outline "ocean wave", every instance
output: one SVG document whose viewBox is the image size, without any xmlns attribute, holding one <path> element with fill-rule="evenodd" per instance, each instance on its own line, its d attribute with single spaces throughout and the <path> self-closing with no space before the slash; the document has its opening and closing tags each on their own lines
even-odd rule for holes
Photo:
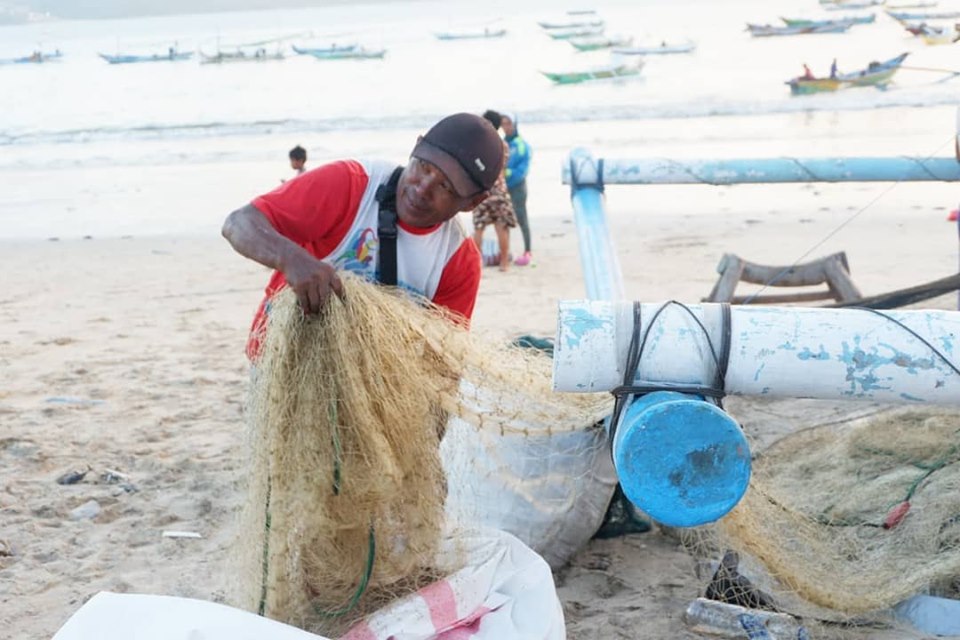
<svg viewBox="0 0 960 640">
<path fill-rule="evenodd" d="M 945 91 L 941 93 L 890 90 L 883 92 L 871 90 L 869 99 L 864 99 L 864 92 L 853 91 L 841 94 L 824 94 L 770 101 L 752 101 L 723 99 L 701 100 L 673 104 L 667 103 L 644 104 L 555 106 L 522 110 L 523 121 L 527 123 L 554 123 L 596 121 L 662 119 L 756 115 L 818 111 L 838 111 L 867 110 L 898 107 L 927 107 L 957 104 L 955 94 Z M 0 131 L 0 146 L 62 144 L 154 140 L 171 140 L 276 134 L 315 133 L 342 131 L 423 129 L 444 115 L 440 112 L 376 117 L 359 116 L 309 119 L 252 120 L 244 122 L 150 123 L 124 127 L 115 126 L 52 130 Z"/>
</svg>

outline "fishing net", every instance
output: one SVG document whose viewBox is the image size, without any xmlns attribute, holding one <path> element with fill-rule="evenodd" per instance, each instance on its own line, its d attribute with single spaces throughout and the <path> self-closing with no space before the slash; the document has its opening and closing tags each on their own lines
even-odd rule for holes
<svg viewBox="0 0 960 640">
<path fill-rule="evenodd" d="M 447 483 L 439 453 L 446 424 L 451 417 L 486 433 L 540 436 L 574 431 L 593 424 L 609 410 L 609 397 L 550 393 L 550 359 L 541 354 L 468 334 L 437 309 L 409 296 L 346 275 L 344 300 L 333 298 L 318 316 L 304 317 L 289 290 L 272 300 L 266 342 L 254 376 L 250 413 L 252 457 L 247 500 L 240 528 L 242 541 L 237 547 L 237 605 L 324 635 L 338 635 L 364 615 L 458 568 L 463 559 L 440 553 L 442 535 L 452 527 L 443 514 Z"/>
<path fill-rule="evenodd" d="M 714 526 L 690 532 L 688 541 L 699 555 L 725 556 L 711 578 L 708 596 L 745 606 L 778 609 L 819 620 L 866 623 L 892 623 L 889 608 L 919 592 L 957 597 L 960 578 L 960 413 L 941 409 L 898 408 L 846 422 L 807 429 L 785 437 L 755 457 L 751 485 L 744 499 L 731 513 Z"/>
</svg>

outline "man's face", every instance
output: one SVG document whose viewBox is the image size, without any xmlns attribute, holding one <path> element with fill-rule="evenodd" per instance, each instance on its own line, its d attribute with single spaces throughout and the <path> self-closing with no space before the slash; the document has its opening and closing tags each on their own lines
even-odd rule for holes
<svg viewBox="0 0 960 640">
<path fill-rule="evenodd" d="M 416 227 L 430 227 L 444 222 L 454 217 L 458 212 L 472 209 L 486 198 L 486 190 L 468 197 L 460 196 L 455 190 L 451 182 L 439 168 L 431 163 L 412 156 L 399 181 L 396 200 L 398 218 L 406 224 Z"/>
<path fill-rule="evenodd" d="M 297 159 L 291 158 L 290 163 L 291 168 L 298 171 L 304 167 L 305 160 L 301 159 Z"/>
<path fill-rule="evenodd" d="M 507 116 L 502 116 L 501 127 L 507 137 L 511 136 L 515 134 L 515 127 L 513 121 Z"/>
</svg>

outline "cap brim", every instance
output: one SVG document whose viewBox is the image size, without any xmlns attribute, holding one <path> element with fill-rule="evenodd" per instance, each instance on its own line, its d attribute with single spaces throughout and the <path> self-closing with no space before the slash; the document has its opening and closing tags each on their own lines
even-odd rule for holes
<svg viewBox="0 0 960 640">
<path fill-rule="evenodd" d="M 414 148 L 411 155 L 437 166 L 450 182 L 457 194 L 463 197 L 469 197 L 483 191 L 483 187 L 477 184 L 454 157 L 441 149 L 422 139 L 421 139 Z"/>
</svg>

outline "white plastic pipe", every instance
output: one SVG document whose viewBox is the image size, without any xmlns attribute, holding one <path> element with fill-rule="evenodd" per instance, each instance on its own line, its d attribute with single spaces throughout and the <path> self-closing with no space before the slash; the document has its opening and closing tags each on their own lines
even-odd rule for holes
<svg viewBox="0 0 960 640">
<path fill-rule="evenodd" d="M 723 391 L 730 395 L 863 400 L 888 402 L 960 405 L 960 312 L 930 310 L 873 312 L 861 309 L 836 309 L 733 306 L 730 315 L 730 351 Z M 554 358 L 553 389 L 570 392 L 609 391 L 623 383 L 627 354 L 634 331 L 633 302 L 592 300 L 560 302 Z M 716 370 L 713 352 L 721 353 L 724 331 L 720 304 L 686 305 L 669 303 L 654 321 L 664 303 L 642 303 L 640 336 L 647 336 L 634 382 L 681 385 L 710 385 Z M 706 334 L 693 318 L 704 325 Z"/>
</svg>

